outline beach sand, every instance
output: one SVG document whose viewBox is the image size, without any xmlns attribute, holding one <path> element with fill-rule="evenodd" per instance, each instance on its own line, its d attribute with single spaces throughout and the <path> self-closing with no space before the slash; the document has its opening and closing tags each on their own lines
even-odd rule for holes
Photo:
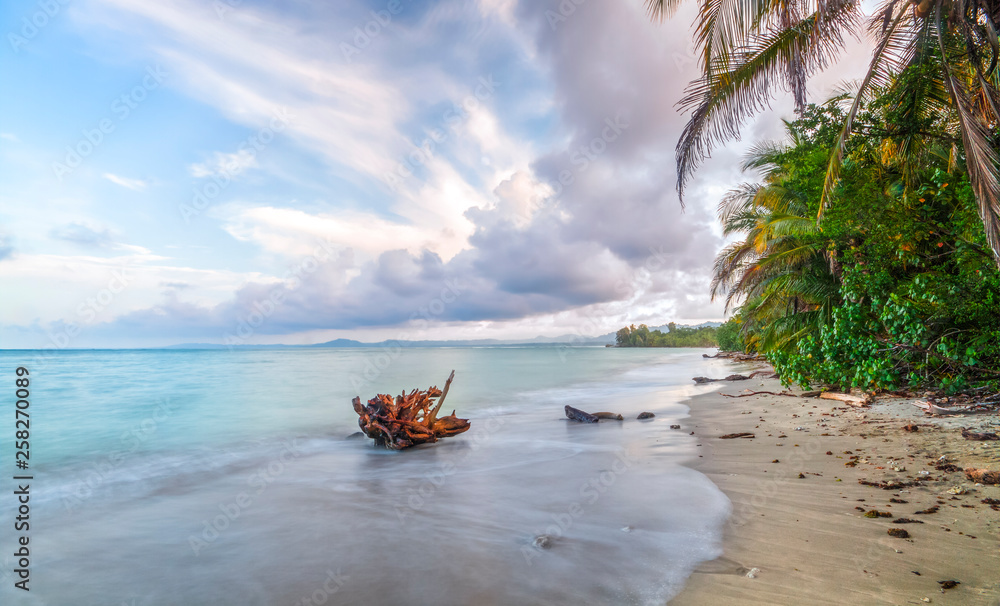
<svg viewBox="0 0 1000 606">
<path fill-rule="evenodd" d="M 781 392 L 779 381 L 758 379 L 721 383 L 718 391 L 691 399 L 691 416 L 680 424 L 698 438 L 698 455 L 689 465 L 711 478 L 732 501 L 733 511 L 724 533 L 724 555 L 699 567 L 670 606 L 737 604 L 912 604 L 1000 605 L 1000 511 L 981 501 L 985 498 L 1000 499 L 1000 487 L 975 485 L 960 472 L 938 471 L 939 457 L 959 467 L 1000 469 L 1000 442 L 974 442 L 961 438 L 959 425 L 997 430 L 997 415 L 942 419 L 926 417 L 906 400 L 877 402 L 869 408 L 855 408 L 826 399 L 763 395 L 737 398 L 722 397 L 719 393 L 736 394 L 746 389 Z M 911 481 L 924 478 L 921 486 L 889 490 L 859 484 L 859 480 Z M 722 434 L 753 432 L 754 439 L 718 439 Z M 894 538 L 887 533 L 890 528 L 906 529 L 911 538 Z M 864 511 L 891 512 L 892 518 L 865 518 Z M 734 372 L 747 373 L 757 367 L 745 364 L 734 366 Z M 956 587 L 944 590 L 938 581 L 959 581 Z M 893 524 L 900 516 L 924 523 Z M 908 422 L 920 425 L 916 433 L 902 430 Z M 948 493 L 954 487 L 964 487 L 966 494 Z M 937 506 L 936 513 L 916 513 Z"/>
</svg>

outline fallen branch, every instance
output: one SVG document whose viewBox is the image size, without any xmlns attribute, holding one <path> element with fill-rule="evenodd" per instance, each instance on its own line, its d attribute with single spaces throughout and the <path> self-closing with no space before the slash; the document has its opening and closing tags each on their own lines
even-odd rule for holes
<svg viewBox="0 0 1000 606">
<path fill-rule="evenodd" d="M 794 394 L 789 392 L 785 392 L 759 391 L 749 392 L 751 393 L 741 394 L 730 394 L 720 393 L 719 395 L 726 397 L 736 398 L 741 397 L 747 397 L 757 395 L 771 395 L 778 396 L 801 397 L 797 394 Z"/>
<path fill-rule="evenodd" d="M 855 407 L 867 407 L 870 401 L 870 396 L 859 396 L 850 394 L 833 392 L 823 392 L 818 396 L 822 399 L 834 400 L 843 402 Z"/>
<path fill-rule="evenodd" d="M 700 384 L 708 383 L 712 382 L 733 381 L 749 380 L 751 377 L 746 376 L 738 374 L 733 374 L 735 375 L 730 375 L 722 379 L 715 379 L 704 377 L 695 377 L 692 379 L 695 383 Z"/>
</svg>

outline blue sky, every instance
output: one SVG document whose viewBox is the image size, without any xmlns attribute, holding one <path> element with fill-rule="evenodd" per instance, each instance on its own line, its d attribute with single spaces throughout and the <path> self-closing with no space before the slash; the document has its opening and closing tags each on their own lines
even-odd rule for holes
<svg viewBox="0 0 1000 606">
<path fill-rule="evenodd" d="M 695 180 L 683 213 L 674 191 L 673 148 L 685 120 L 672 107 L 695 72 L 689 33 L 692 5 L 664 25 L 648 23 L 640 0 L 582 3 L 528 0 L 320 2 L 55 0 L 2 3 L 0 67 L 5 93 L 0 99 L 0 347 L 149 347 L 184 342 L 307 343 L 339 338 L 513 338 L 573 333 L 600 334 L 630 323 L 698 322 L 723 318 L 723 309 L 707 297 L 711 260 L 723 242 L 713 216 L 719 196 L 742 179 L 736 168 L 743 142 L 718 151 Z M 782 100 L 750 126 L 747 139 L 776 136 L 788 104 Z M 863 64 L 863 53 L 853 53 L 830 83 Z"/>
</svg>

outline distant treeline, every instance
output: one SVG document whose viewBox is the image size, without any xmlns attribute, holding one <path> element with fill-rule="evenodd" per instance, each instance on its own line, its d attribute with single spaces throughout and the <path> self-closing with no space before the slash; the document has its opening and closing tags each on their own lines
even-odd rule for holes
<svg viewBox="0 0 1000 606">
<path fill-rule="evenodd" d="M 642 324 L 637 327 L 633 325 L 618 330 L 616 334 L 616 346 L 621 347 L 714 347 L 718 346 L 717 333 L 717 328 L 709 326 L 695 328 L 691 327 L 678 326 L 674 323 L 668 323 L 669 332 L 662 332 L 658 330 L 650 330 L 647 325 Z"/>
</svg>

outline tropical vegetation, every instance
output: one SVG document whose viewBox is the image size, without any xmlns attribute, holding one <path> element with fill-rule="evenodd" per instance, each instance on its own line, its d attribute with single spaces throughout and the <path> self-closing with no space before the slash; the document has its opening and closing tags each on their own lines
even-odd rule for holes
<svg viewBox="0 0 1000 606">
<path fill-rule="evenodd" d="M 880 95 L 895 93 L 904 104 L 898 108 L 914 119 L 947 116 L 952 151 L 962 156 L 970 190 L 996 264 L 1000 267 L 1000 91 L 1000 41 L 1000 0 L 884 0 L 871 17 L 865 16 L 861 0 L 734 1 L 700 0 L 695 23 L 695 42 L 700 58 L 701 76 L 690 84 L 679 105 L 692 114 L 677 145 L 678 190 L 682 193 L 695 169 L 719 143 L 738 137 L 742 122 L 767 106 L 776 90 L 783 88 L 791 92 L 798 112 L 805 111 L 807 78 L 828 66 L 843 53 L 846 37 L 869 35 L 874 45 L 870 65 L 836 127 L 839 132 L 828 148 L 818 215 L 834 202 L 851 135 L 864 130 L 865 120 L 859 120 L 867 104 Z M 682 0 L 646 0 L 653 18 L 662 18 L 677 8 Z M 908 142 L 918 143 L 925 133 L 916 132 L 896 142 L 905 153 Z M 914 73 L 924 80 L 914 83 Z"/>
<path fill-rule="evenodd" d="M 871 389 L 894 389 L 919 386 L 955 390 L 1000 383 L 1000 277 L 978 214 L 974 188 L 949 133 L 951 123 L 947 114 L 916 114 L 896 89 L 888 86 L 859 112 L 865 130 L 850 139 L 835 202 L 817 223 L 816 216 L 823 202 L 827 152 L 836 141 L 850 99 L 837 97 L 821 105 L 808 105 L 796 121 L 786 122 L 786 141 L 755 144 L 744 163 L 744 169 L 757 171 L 761 179 L 734 187 L 718 206 L 725 233 L 737 237 L 716 258 L 711 295 L 724 298 L 739 328 L 736 348 L 763 353 L 786 383 L 824 384 Z M 902 74 L 917 87 L 926 85 L 919 70 Z"/>
<path fill-rule="evenodd" d="M 702 326 L 696 327 L 680 326 L 672 322 L 667 325 L 668 332 L 663 332 L 659 330 L 650 330 L 646 324 L 640 324 L 637 328 L 634 324 L 616 331 L 616 346 L 621 347 L 716 347 L 718 343 L 716 337 L 717 328 L 710 326 Z"/>
<path fill-rule="evenodd" d="M 786 123 L 786 140 L 753 146 L 742 167 L 760 178 L 733 189 L 719 204 L 719 217 L 731 242 L 716 258 L 712 291 L 735 314 L 720 332 L 720 347 L 761 353 L 771 361 L 786 384 L 823 384 L 870 389 L 928 387 L 948 390 L 1000 388 L 1000 37 L 1000 0 L 886 0 L 867 18 L 859 0 L 810 0 L 779 2 L 700 0 L 695 27 L 702 76 L 690 84 L 680 106 L 691 114 L 677 146 L 678 191 L 682 194 L 694 171 L 716 145 L 739 136 L 743 122 L 767 106 L 779 88 L 792 92 L 797 118 Z M 823 104 L 809 104 L 806 95 L 807 78 L 831 64 L 843 51 L 846 37 L 869 34 L 874 45 L 869 67 L 861 82 Z M 660 19 L 681 0 L 646 0 L 652 15 Z"/>
</svg>

